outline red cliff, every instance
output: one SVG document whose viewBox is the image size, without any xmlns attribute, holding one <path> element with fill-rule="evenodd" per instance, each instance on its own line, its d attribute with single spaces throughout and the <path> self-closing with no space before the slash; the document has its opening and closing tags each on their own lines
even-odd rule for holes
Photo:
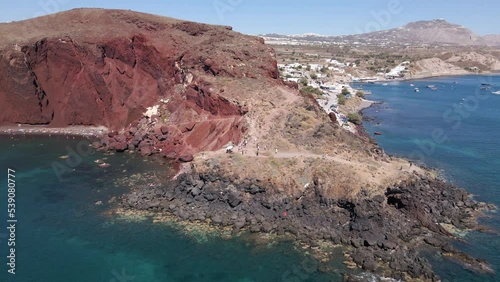
<svg viewBox="0 0 500 282">
<path fill-rule="evenodd" d="M 22 123 L 60 127 L 75 125 L 104 126 L 119 132 L 110 134 L 104 142 L 108 148 L 119 150 L 129 149 L 141 151 L 144 155 L 159 152 L 166 156 L 175 157 L 200 151 L 216 149 L 230 141 L 238 141 L 245 129 L 243 116 L 247 109 L 231 97 L 225 97 L 224 89 L 218 89 L 208 81 L 238 78 L 277 82 L 278 72 L 273 50 L 266 46 L 260 38 L 245 35 L 232 31 L 230 27 L 206 25 L 128 11 L 95 9 L 77 9 L 70 11 L 19 22 L 0 24 L 2 39 L 0 46 L 0 124 Z"/>
</svg>

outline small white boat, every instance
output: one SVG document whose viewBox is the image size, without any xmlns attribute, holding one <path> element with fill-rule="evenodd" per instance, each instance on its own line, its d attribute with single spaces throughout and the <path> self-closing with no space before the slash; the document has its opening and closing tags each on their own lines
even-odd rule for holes
<svg viewBox="0 0 500 282">
<path fill-rule="evenodd" d="M 492 92 L 492 94 L 500 95 L 500 90 L 498 91 Z"/>
<path fill-rule="evenodd" d="M 388 85 L 388 83 L 384 83 L 381 85 L 386 86 Z"/>
<path fill-rule="evenodd" d="M 415 92 L 419 92 L 420 91 L 419 88 L 415 88 L 414 91 Z"/>
<path fill-rule="evenodd" d="M 414 87 L 415 85 L 414 84 L 410 84 L 410 87 Z"/>
</svg>

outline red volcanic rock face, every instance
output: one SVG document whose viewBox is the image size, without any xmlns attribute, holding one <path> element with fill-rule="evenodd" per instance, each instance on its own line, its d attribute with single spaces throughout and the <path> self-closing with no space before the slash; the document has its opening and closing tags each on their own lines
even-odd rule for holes
<svg viewBox="0 0 500 282">
<path fill-rule="evenodd" d="M 162 77 L 172 77 L 174 72 L 172 68 L 157 66 L 150 67 L 148 60 L 155 57 L 158 61 L 160 56 L 147 46 L 144 38 L 136 37 L 112 40 L 106 43 L 92 46 L 79 45 L 70 39 L 45 38 L 22 48 L 24 64 L 16 63 L 8 67 L 4 63 L 0 70 L 20 79 L 13 80 L 10 76 L 1 76 L 0 83 L 3 87 L 0 93 L 0 99 L 9 107 L 0 114 L 0 122 L 9 122 L 35 124 L 45 124 L 56 127 L 71 125 L 103 125 L 110 128 L 119 129 L 134 120 L 140 117 L 145 107 L 157 101 L 160 94 L 165 95 L 174 86 L 172 81 L 158 79 Z M 143 63 L 141 67 L 136 66 Z"/>
<path fill-rule="evenodd" d="M 264 81 L 278 82 L 278 71 L 273 51 L 258 38 L 239 34 L 227 28 L 182 21 L 125 11 L 109 10 L 80 9 L 61 13 L 44 18 L 44 25 L 34 29 L 27 29 L 28 21 L 0 25 L 0 34 L 7 34 L 0 45 L 0 124 L 40 124 L 56 127 L 75 125 L 104 126 L 122 133 L 113 132 L 103 139 L 102 145 L 106 148 L 118 151 L 135 150 L 144 155 L 159 153 L 165 157 L 176 158 L 182 155 L 191 155 L 201 150 L 215 150 L 230 141 L 237 142 L 244 132 L 245 127 L 242 117 L 249 109 L 233 104 L 223 91 L 216 89 L 204 80 L 203 76 L 241 78 L 255 78 L 255 84 Z M 159 108 L 159 112 L 145 118 L 144 113 L 152 106 Z M 27 33 L 20 36 L 16 32 L 21 30 Z"/>
</svg>

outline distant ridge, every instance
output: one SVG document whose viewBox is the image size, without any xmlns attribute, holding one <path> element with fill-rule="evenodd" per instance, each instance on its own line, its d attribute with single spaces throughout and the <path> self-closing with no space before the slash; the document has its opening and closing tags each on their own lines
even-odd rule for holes
<svg viewBox="0 0 500 282">
<path fill-rule="evenodd" d="M 494 35 L 480 36 L 463 26 L 458 24 L 450 23 L 443 19 L 437 19 L 433 20 L 412 22 L 401 27 L 385 30 L 353 35 L 331 36 L 320 35 L 312 33 L 308 33 L 301 35 L 291 35 L 269 34 L 259 35 L 268 38 L 297 40 L 297 39 L 314 42 L 330 42 L 361 43 L 383 45 L 393 44 L 400 45 L 407 44 L 411 45 L 415 44 L 456 45 L 500 45 L 500 35 Z"/>
</svg>

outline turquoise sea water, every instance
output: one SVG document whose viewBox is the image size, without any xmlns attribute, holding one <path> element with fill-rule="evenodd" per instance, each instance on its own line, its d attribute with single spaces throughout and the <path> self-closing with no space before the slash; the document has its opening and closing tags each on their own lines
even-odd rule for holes
<svg viewBox="0 0 500 282">
<path fill-rule="evenodd" d="M 107 201 L 128 191 L 128 183 L 116 180 L 134 179 L 138 172 L 162 178 L 169 175 L 168 166 L 163 166 L 124 154 L 105 156 L 97 152 L 84 153 L 84 146 L 79 146 L 81 140 L 67 139 L 63 137 L 22 137 L 13 139 L 0 135 L 1 192 L 0 197 L 0 255 L 2 262 L 0 268 L 0 281 L 33 282 L 89 282 L 94 281 L 117 282 L 196 281 L 340 281 L 341 274 L 325 274 L 318 272 L 316 264 L 294 249 L 290 243 L 283 242 L 270 245 L 257 246 L 242 239 L 222 239 L 218 237 L 205 239 L 201 234 L 189 237 L 184 236 L 180 229 L 160 223 L 152 223 L 151 219 L 136 221 L 124 220 L 106 213 L 116 205 Z M 16 169 L 16 216 L 18 220 L 16 228 L 16 276 L 8 274 L 6 265 L 8 252 L 6 237 L 7 203 L 7 168 Z M 58 158 L 72 150 L 83 153 L 81 161 L 72 158 L 68 161 Z M 60 180 L 55 172 L 62 169 L 60 165 L 54 171 L 53 162 L 71 167 L 74 171 L 64 173 Z M 99 167 L 94 161 L 103 158 L 112 166 L 105 169 Z M 333 269 L 343 269 L 341 260 L 331 265 Z M 96 201 L 102 201 L 103 205 L 96 205 Z"/>
<path fill-rule="evenodd" d="M 157 223 L 153 224 L 151 219 L 136 221 L 125 220 L 108 214 L 115 204 L 107 201 L 126 192 L 138 173 L 145 173 L 152 177 L 169 177 L 168 166 L 162 166 L 125 154 L 106 156 L 96 152 L 84 153 L 81 160 L 59 158 L 72 150 L 81 152 L 80 141 L 61 137 L 0 137 L 0 256 L 2 260 L 0 268 L 0 281 L 42 282 L 73 281 L 137 282 L 148 281 L 340 281 L 344 270 L 341 257 L 330 266 L 338 272 L 327 274 L 318 271 L 315 264 L 293 248 L 291 243 L 283 242 L 267 246 L 256 246 L 240 238 L 232 239 L 210 238 L 206 240 L 200 234 L 186 237 L 179 229 Z M 440 169 L 448 180 L 464 187 L 479 199 L 500 205 L 499 185 L 500 177 L 497 173 L 500 166 L 500 97 L 480 90 L 480 85 L 487 78 L 471 76 L 396 83 L 387 85 L 364 85 L 365 89 L 374 91 L 371 99 L 385 102 L 365 111 L 374 121 L 364 123 L 369 132 L 379 131 L 384 134 L 376 137 L 381 146 L 391 154 L 416 157 L 427 165 Z M 16 199 L 17 217 L 16 240 L 16 276 L 8 274 L 6 265 L 8 252 L 6 239 L 7 168 L 16 169 Z M 471 232 L 458 247 L 476 256 L 487 259 L 500 274 L 500 241 L 498 235 Z M 475 274 L 437 256 L 432 256 L 434 268 L 445 281 L 499 281 L 497 276 Z M 462 112 L 461 124 L 454 129 L 458 119 L 452 114 L 442 117 L 445 112 L 469 98 L 469 111 Z M 500 229 L 500 220 L 497 214 L 491 214 L 483 223 Z M 442 142 L 431 141 L 436 129 L 441 129 L 447 138 Z M 105 169 L 99 167 L 94 161 L 103 158 L 112 166 Z M 492 77 L 489 83 L 500 86 L 500 77 Z M 438 91 L 424 89 L 427 84 L 436 84 Z M 410 82 L 421 88 L 421 92 L 414 93 Z M 477 110 L 474 106 L 474 96 L 478 101 Z"/>
<path fill-rule="evenodd" d="M 382 135 L 374 137 L 383 149 L 390 154 L 408 157 L 439 170 L 447 180 L 465 188 L 479 200 L 500 205 L 500 96 L 491 93 L 500 90 L 500 76 L 463 76 L 426 79 L 416 81 L 392 82 L 385 86 L 381 84 L 369 84 L 361 85 L 363 89 L 373 91 L 368 99 L 383 102 L 363 111 L 364 115 L 374 120 L 363 122 L 369 134 L 381 131 Z M 456 244 L 462 249 L 475 256 L 488 260 L 500 275 L 500 235 L 471 232 L 465 237 L 466 243 Z M 463 269 L 457 265 L 435 256 L 433 260 L 435 269 L 445 281 L 500 281 L 500 276 L 481 276 Z M 489 215 L 481 222 L 500 231 L 500 218 L 497 212 Z M 435 85 L 436 91 L 427 88 L 428 85 Z M 415 87 L 419 88 L 421 92 L 414 92 Z M 492 84 L 487 86 L 481 84 Z"/>
</svg>

